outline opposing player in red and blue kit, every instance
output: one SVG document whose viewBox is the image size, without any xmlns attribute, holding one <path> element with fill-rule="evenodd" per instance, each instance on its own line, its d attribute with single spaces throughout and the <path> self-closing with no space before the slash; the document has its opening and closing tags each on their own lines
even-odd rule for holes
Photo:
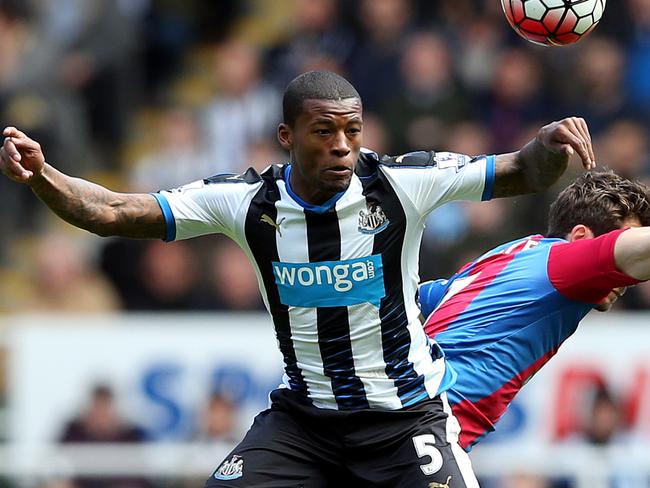
<svg viewBox="0 0 650 488">
<path fill-rule="evenodd" d="M 559 347 L 576 329 L 581 319 L 592 309 L 604 311 L 630 286 L 650 278 L 650 227 L 641 227 L 650 225 L 650 193 L 645 185 L 623 179 L 611 172 L 585 173 L 561 193 L 550 208 L 548 236 L 534 235 L 503 244 L 463 267 L 448 280 L 439 280 L 423 283 L 419 289 L 422 312 L 426 316 L 425 331 L 440 344 L 457 376 L 456 385 L 446 393 L 454 413 L 461 425 L 460 445 L 467 450 L 491 430 L 523 385 L 557 352 Z"/>
</svg>

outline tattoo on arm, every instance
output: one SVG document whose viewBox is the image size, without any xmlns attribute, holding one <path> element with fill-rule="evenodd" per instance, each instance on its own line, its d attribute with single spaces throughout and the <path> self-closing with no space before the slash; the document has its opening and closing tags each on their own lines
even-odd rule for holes
<svg viewBox="0 0 650 488">
<path fill-rule="evenodd" d="M 542 191 L 554 184 L 565 171 L 569 160 L 567 155 L 553 153 L 544 148 L 538 141 L 532 140 L 518 152 L 498 155 L 496 158 L 495 177 L 493 197 L 507 197 Z"/>
<path fill-rule="evenodd" d="M 147 194 L 133 194 L 113 192 L 101 186 L 82 179 L 70 177 L 48 166 L 41 176 L 31 184 L 33 192 L 52 210 L 60 217 L 73 225 L 102 236 L 118 236 L 136 238 L 165 238 L 165 223 L 162 211 L 154 197 Z"/>
</svg>

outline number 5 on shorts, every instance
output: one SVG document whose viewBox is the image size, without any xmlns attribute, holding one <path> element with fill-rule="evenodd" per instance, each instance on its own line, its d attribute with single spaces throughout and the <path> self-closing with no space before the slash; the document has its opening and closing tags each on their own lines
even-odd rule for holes
<svg viewBox="0 0 650 488">
<path fill-rule="evenodd" d="M 420 466 L 423 473 L 428 476 L 437 472 L 443 467 L 443 458 L 441 453 L 435 446 L 435 438 L 433 434 L 424 434 L 412 438 L 416 452 L 419 458 L 426 456 L 431 457 L 431 462 Z"/>
</svg>

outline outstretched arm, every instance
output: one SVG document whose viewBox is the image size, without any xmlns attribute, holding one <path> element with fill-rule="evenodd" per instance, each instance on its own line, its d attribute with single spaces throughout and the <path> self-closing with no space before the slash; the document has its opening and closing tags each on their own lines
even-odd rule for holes
<svg viewBox="0 0 650 488">
<path fill-rule="evenodd" d="M 3 133 L 5 139 L 0 152 L 0 170 L 9 178 L 20 183 L 28 184 L 39 198 L 62 219 L 76 226 L 102 236 L 110 235 L 137 238 L 165 238 L 165 223 L 162 211 L 154 197 L 147 194 L 130 194 L 113 192 L 101 186 L 82 179 L 67 176 L 45 162 L 45 158 L 39 144 L 15 128 L 7 127 Z"/>
<path fill-rule="evenodd" d="M 617 268 L 626 274 L 636 279 L 644 281 L 650 279 L 650 227 L 629 228 L 617 238 L 614 250 L 614 255 Z"/>
<path fill-rule="evenodd" d="M 583 118 L 569 117 L 542 127 L 535 138 L 528 143 L 520 150 L 514 153 L 502 154 L 496 157 L 494 192 L 493 197 L 507 197 L 541 191 L 546 189 L 556 182 L 566 169 L 571 155 L 577 152 L 585 169 L 589 170 L 595 168 L 595 159 L 591 142 L 591 137 L 586 123 Z"/>
</svg>

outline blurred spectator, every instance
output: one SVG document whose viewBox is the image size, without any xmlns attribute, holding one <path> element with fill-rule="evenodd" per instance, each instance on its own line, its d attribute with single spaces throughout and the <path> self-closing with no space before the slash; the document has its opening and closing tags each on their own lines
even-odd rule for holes
<svg viewBox="0 0 650 488">
<path fill-rule="evenodd" d="M 228 239 L 219 239 L 218 244 L 211 252 L 208 263 L 208 291 L 204 294 L 205 308 L 224 310 L 260 310 L 264 308 L 260 295 L 257 278 L 249 261 L 242 250 L 232 241 Z"/>
<path fill-rule="evenodd" d="M 607 390 L 605 386 L 601 386 L 596 388 L 587 407 L 587 412 L 579 435 L 580 439 L 589 444 L 600 446 L 604 446 L 614 442 L 619 439 L 624 426 L 620 411 L 620 407 L 611 393 Z"/>
<path fill-rule="evenodd" d="M 198 421 L 199 421 L 198 431 L 195 436 L 194 440 L 206 442 L 223 441 L 235 442 L 240 434 L 236 430 L 236 408 L 232 402 L 225 396 L 217 392 L 213 392 L 209 397 L 207 401 L 199 415 Z"/>
<path fill-rule="evenodd" d="M 548 109 L 545 98 L 543 77 L 538 58 L 530 56 L 523 48 L 510 48 L 499 56 L 490 91 L 485 98 L 477 107 L 483 114 L 483 121 L 491 129 L 493 142 L 492 151 L 499 152 L 512 150 L 513 142 L 519 139 L 522 128 L 537 120 L 545 120 Z"/>
<path fill-rule="evenodd" d="M 346 65 L 349 78 L 360 94 L 363 100 L 364 108 L 372 111 L 380 108 L 385 96 L 393 94 L 400 83 L 398 78 L 401 47 L 403 42 L 409 33 L 412 22 L 412 11 L 413 3 L 406 0 L 363 0 L 359 5 L 358 17 L 360 25 L 359 38 L 355 44 L 354 49 Z M 350 8 L 350 4 L 345 4 Z"/>
<path fill-rule="evenodd" d="M 60 439 L 61 443 L 139 443 L 146 440 L 143 430 L 136 426 L 129 423 L 118 414 L 112 389 L 102 383 L 93 388 L 87 407 L 81 415 L 71 420 L 65 427 Z M 85 477 L 75 479 L 74 483 L 77 488 L 150 488 L 150 484 L 147 480 L 140 478 L 105 477 L 97 478 Z"/>
<path fill-rule="evenodd" d="M 631 96 L 640 113 L 645 115 L 646 122 L 650 121 L 648 114 L 650 107 L 650 0 L 627 0 L 630 16 L 623 22 L 626 27 L 624 34 L 629 36 L 629 43 L 627 47 L 628 60 L 625 92 Z"/>
<path fill-rule="evenodd" d="M 127 131 L 130 112 L 137 94 L 134 89 L 142 84 L 136 58 L 138 16 L 143 13 L 143 2 L 118 2 L 106 0 L 65 0 L 57 3 L 35 0 L 46 42 L 61 51 L 53 73 L 56 80 L 82 100 L 86 122 L 94 141 L 94 150 L 104 156 L 106 165 L 114 164 L 119 153 L 115 150 L 123 141 Z"/>
<path fill-rule="evenodd" d="M 162 112 L 157 120 L 155 142 L 157 146 L 155 151 L 144 156 L 135 163 L 130 178 L 130 186 L 134 192 L 148 192 L 178 187 L 189 182 L 215 175 L 216 169 L 208 153 L 203 147 L 202 134 L 193 113 L 186 109 L 178 107 L 168 109 Z"/>
<path fill-rule="evenodd" d="M 254 46 L 232 38 L 214 49 L 214 74 L 218 89 L 217 95 L 207 105 L 204 112 L 205 134 L 209 155 L 214 168 L 213 173 L 226 172 L 240 172 L 248 166 L 248 142 L 266 137 L 275 137 L 275 132 L 281 111 L 280 104 L 280 94 L 260 77 L 260 54 Z"/>
<path fill-rule="evenodd" d="M 468 94 L 471 98 L 473 94 L 482 93 L 488 90 L 491 84 L 498 66 L 498 58 L 501 52 L 505 32 L 490 18 L 486 16 L 475 16 L 469 15 L 466 19 L 467 25 L 454 31 L 455 35 L 459 37 L 459 43 L 458 54 L 455 58 L 459 75 L 466 89 L 472 92 Z M 497 13 L 502 16 L 502 11 Z"/>
<path fill-rule="evenodd" d="M 181 241 L 168 244 L 161 241 L 136 241 L 124 239 L 112 239 L 105 244 L 101 258 L 101 267 L 111 281 L 122 298 L 125 310 L 191 310 L 201 302 L 199 290 L 199 269 L 194 249 L 195 243 Z"/>
<path fill-rule="evenodd" d="M 543 478 L 539 476 L 533 474 L 525 473 L 521 473 L 512 476 L 506 479 L 503 485 L 503 488 L 550 488 L 551 486 L 550 482 Z"/>
<path fill-rule="evenodd" d="M 600 163 L 609 167 L 626 178 L 636 178 L 650 174 L 650 166 L 649 155 L 650 143 L 647 129 L 637 122 L 630 119 L 620 119 L 605 128 L 599 137 L 595 141 L 595 150 Z"/>
<path fill-rule="evenodd" d="M 619 43 L 611 39 L 594 37 L 590 37 L 583 42 L 579 51 L 577 51 L 576 82 L 564 88 L 564 96 L 569 95 L 571 100 L 567 109 L 572 113 L 578 114 L 588 120 L 592 134 L 597 134 L 607 126 L 617 119 L 634 113 L 634 107 L 629 105 L 628 93 L 624 85 L 624 67 L 626 63 L 625 54 Z"/>
<path fill-rule="evenodd" d="M 466 113 L 465 99 L 454 82 L 451 62 L 447 45 L 443 38 L 433 33 L 423 32 L 407 38 L 400 62 L 400 87 L 387 93 L 380 114 L 385 121 L 396 153 L 429 148 L 442 149 L 445 144 L 446 126 L 463 118 Z"/>
<path fill-rule="evenodd" d="M 554 482 L 549 477 L 545 477 L 535 474 L 522 471 L 502 478 L 488 478 L 479 480 L 481 488 L 568 488 L 568 485 L 563 481 Z"/>
<path fill-rule="evenodd" d="M 38 29 L 28 3 L 13 0 L 0 2 L 0 121 L 3 127 L 9 123 L 19 126 L 37 138 L 52 159 L 57 161 L 61 170 L 68 171 L 78 167 L 78 162 L 89 155 L 87 133 L 81 113 L 81 106 L 74 96 L 63 88 L 52 75 L 56 68 L 60 53 L 57 47 L 49 42 Z M 24 231 L 33 228 L 37 221 L 35 214 L 38 204 L 33 198 L 29 189 L 14 185 L 7 181 L 1 181 L 0 186 L 3 211 L 0 217 L 0 223 L 5 231 L 0 236 L 0 262 L 4 257 L 4 248 L 9 244 L 5 241 L 17 231 Z"/>
<path fill-rule="evenodd" d="M 248 157 L 248 165 L 256 169 L 260 173 L 272 163 L 284 162 L 288 160 L 288 155 L 280 147 L 276 140 L 269 138 L 257 139 L 249 142 L 247 151 Z"/>
<path fill-rule="evenodd" d="M 338 11 L 336 0 L 296 0 L 292 20 L 293 31 L 287 40 L 272 48 L 267 55 L 266 70 L 269 79 L 281 90 L 296 76 L 306 70 L 307 65 L 313 66 L 315 58 L 324 58 L 336 64 L 344 64 L 350 56 L 354 43 L 353 34 L 342 24 Z"/>
<path fill-rule="evenodd" d="M 88 405 L 80 416 L 73 419 L 66 425 L 60 440 L 64 443 L 83 442 L 141 442 L 145 440 L 144 432 L 138 427 L 130 424 L 119 416 L 115 402 L 113 391 L 108 385 L 98 384 L 92 389 Z"/>
<path fill-rule="evenodd" d="M 449 128 L 449 135 L 446 141 L 446 149 L 452 152 L 468 155 L 472 157 L 489 153 L 492 144 L 488 130 L 483 126 L 470 120 L 465 120 L 454 125 Z"/>
<path fill-rule="evenodd" d="M 587 406 L 587 410 L 581 430 L 573 441 L 601 448 L 605 448 L 609 446 L 625 446 L 631 444 L 624 422 L 622 404 L 605 386 L 598 386 L 593 393 Z M 626 467 L 626 459 L 614 456 L 610 451 L 602 450 L 603 460 L 610 468 L 606 474 L 605 486 L 612 488 L 650 488 L 650 479 L 642 474 L 638 474 Z"/>
<path fill-rule="evenodd" d="M 364 147 L 372 150 L 380 154 L 388 154 L 392 152 L 393 145 L 389 136 L 387 127 L 382 118 L 378 115 L 369 111 L 365 111 L 363 117 L 363 135 Z"/>
<path fill-rule="evenodd" d="M 78 488 L 73 481 L 68 479 L 62 478 L 57 478 L 55 479 L 49 479 L 40 484 L 38 484 L 38 488 Z"/>
<path fill-rule="evenodd" d="M 48 312 L 103 313 L 118 310 L 121 304 L 116 292 L 104 277 L 90 264 L 88 255 L 78 241 L 68 236 L 53 233 L 43 236 L 37 244 L 33 260 L 28 261 L 34 266 L 31 270 L 31 279 L 23 291 L 22 296 L 17 296 L 13 306 L 33 312 Z"/>
<path fill-rule="evenodd" d="M 144 308 L 145 298 L 140 279 L 137 274 L 147 242 L 143 241 L 115 238 L 103 241 L 99 259 L 99 266 L 102 271 L 120 296 L 124 310 L 140 310 Z"/>
<path fill-rule="evenodd" d="M 200 19 L 188 2 L 158 1 L 140 0 L 133 2 L 124 2 L 133 5 L 141 4 L 143 9 L 141 23 L 140 43 L 141 47 L 139 51 L 143 80 L 143 99 L 149 103 L 155 103 L 164 97 L 167 84 L 176 78 L 182 72 L 185 55 L 197 38 L 196 25 Z M 214 29 L 224 33 L 222 26 L 213 25 Z M 231 19 L 224 17 L 223 21 L 227 22 Z M 223 0 L 220 5 L 229 3 Z"/>
<path fill-rule="evenodd" d="M 142 258 L 139 269 L 135 270 L 135 274 L 141 285 L 141 303 L 137 305 L 137 309 L 152 310 L 192 310 L 196 304 L 199 283 L 198 264 L 191 248 L 191 244 L 181 241 L 168 244 L 161 241 L 152 241 L 147 243 L 143 251 Z"/>
<path fill-rule="evenodd" d="M 37 24 L 26 3 L 8 2 L 1 2 L 0 7 L 0 79 L 0 119 L 22 127 L 39 138 L 51 157 L 61 161 L 62 169 L 67 170 L 77 167 L 72 163 L 79 162 L 77 158 L 87 156 L 87 131 L 83 123 L 81 107 L 75 95 L 67 90 L 53 74 L 56 70 L 62 53 L 61 48 L 55 43 L 50 42 L 46 35 L 37 29 Z"/>
</svg>

